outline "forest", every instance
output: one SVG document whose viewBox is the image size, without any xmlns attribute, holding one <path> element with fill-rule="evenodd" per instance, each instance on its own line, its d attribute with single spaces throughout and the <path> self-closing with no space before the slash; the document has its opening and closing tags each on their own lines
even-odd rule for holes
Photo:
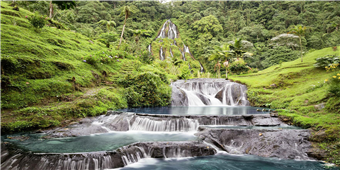
<svg viewBox="0 0 340 170">
<path fill-rule="evenodd" d="M 308 152 L 308 156 L 340 165 L 340 74 L 339 70 L 340 54 L 340 2 L 334 1 L 136 1 L 1 1 L 1 132 L 6 135 L 21 132 L 40 131 L 57 127 L 66 127 L 85 118 L 105 115 L 109 111 L 129 108 L 162 107 L 172 107 L 175 93 L 173 87 L 176 82 L 208 78 L 226 80 L 240 85 L 240 91 L 227 92 L 228 84 L 224 88 L 223 95 L 243 92 L 241 85 L 245 85 L 247 89 L 243 94 L 236 97 L 238 105 L 258 107 L 257 111 L 274 109 L 280 120 L 289 125 L 311 130 L 310 142 L 314 150 Z M 209 95 L 197 95 L 204 105 L 208 105 L 206 101 L 213 103 L 213 99 L 202 99 Z M 196 86 L 182 91 L 189 98 L 188 91 L 203 88 L 197 82 Z M 227 105 L 234 105 L 230 100 L 220 97 L 218 102 Z M 243 100 L 249 101 L 249 105 L 242 103 Z M 190 103 L 189 99 L 180 101 Z"/>
</svg>

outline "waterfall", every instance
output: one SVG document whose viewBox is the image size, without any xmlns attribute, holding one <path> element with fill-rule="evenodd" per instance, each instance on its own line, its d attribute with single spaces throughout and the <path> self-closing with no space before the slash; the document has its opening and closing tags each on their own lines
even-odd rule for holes
<svg viewBox="0 0 340 170">
<path fill-rule="evenodd" d="M 220 79 L 194 79 L 185 81 L 179 80 L 171 84 L 173 91 L 172 100 L 182 100 L 179 102 L 172 102 L 173 104 L 185 106 L 185 105 L 190 106 L 219 105 L 240 106 L 249 106 L 249 101 L 248 103 L 246 93 L 247 89 L 246 86 L 226 80 Z M 185 95 L 181 95 L 180 93 L 185 93 Z"/>
<path fill-rule="evenodd" d="M 160 58 L 163 62 L 164 58 L 164 55 L 162 47 L 160 49 Z"/>
<path fill-rule="evenodd" d="M 168 19 L 169 24 L 168 37 L 169 39 L 173 39 L 177 38 L 177 28 L 175 24 L 174 24 L 169 20 Z"/>
<path fill-rule="evenodd" d="M 170 54 L 173 59 L 173 55 L 171 47 L 170 49 Z"/>
<path fill-rule="evenodd" d="M 199 124 L 197 120 L 190 119 L 184 118 L 175 118 L 161 119 L 157 119 L 153 117 L 136 117 L 134 121 L 131 126 L 130 130 L 145 131 L 165 131 L 169 132 L 178 131 L 196 131 L 198 128 Z"/>
<path fill-rule="evenodd" d="M 205 72 L 204 69 L 203 65 L 199 62 L 200 66 L 200 71 L 201 73 Z"/>
<path fill-rule="evenodd" d="M 182 59 L 185 61 L 186 61 L 185 54 L 186 53 L 179 48 L 180 51 L 182 55 Z"/>
<path fill-rule="evenodd" d="M 168 19 L 163 25 L 161 30 L 159 34 L 156 38 L 156 39 L 159 38 L 166 38 L 165 30 L 168 22 L 170 21 Z"/>
<path fill-rule="evenodd" d="M 151 43 L 150 45 L 149 43 L 148 48 L 149 53 L 151 53 Z"/>
</svg>

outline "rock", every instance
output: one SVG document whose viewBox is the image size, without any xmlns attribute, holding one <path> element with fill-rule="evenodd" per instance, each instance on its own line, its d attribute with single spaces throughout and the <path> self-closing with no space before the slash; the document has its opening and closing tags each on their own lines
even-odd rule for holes
<svg viewBox="0 0 340 170">
<path fill-rule="evenodd" d="M 248 154 L 261 156 L 266 157 L 273 157 L 285 159 L 295 159 L 308 160 L 309 158 L 307 155 L 311 147 L 311 143 L 307 140 L 310 134 L 309 130 L 277 130 L 243 129 L 211 129 L 204 131 L 200 132 L 196 135 L 200 135 L 205 136 L 204 141 L 215 145 L 216 147 L 223 146 L 224 150 L 230 153 L 244 154 Z"/>
<path fill-rule="evenodd" d="M 320 130 L 320 131 L 314 133 L 311 138 L 310 140 L 316 142 L 320 142 L 325 141 L 325 140 L 327 137 L 327 135 L 325 131 L 324 130 Z"/>
<path fill-rule="evenodd" d="M 273 88 L 277 88 L 277 85 L 275 84 L 271 84 L 270 87 Z"/>
<path fill-rule="evenodd" d="M 278 117 L 278 113 L 272 112 L 270 112 L 270 116 L 273 117 Z"/>
<path fill-rule="evenodd" d="M 40 129 L 38 130 L 36 130 L 35 133 L 45 133 Z"/>
<path fill-rule="evenodd" d="M 323 110 L 321 109 L 325 108 L 325 103 L 321 103 L 317 105 L 314 105 L 314 108 L 318 110 Z"/>
<path fill-rule="evenodd" d="M 87 118 L 85 118 L 79 121 L 80 124 L 86 123 L 88 123 L 92 122 L 91 119 Z"/>
<path fill-rule="evenodd" d="M 311 148 L 307 153 L 309 157 L 310 157 L 320 160 L 324 159 L 327 155 L 325 151 L 318 148 Z"/>
</svg>

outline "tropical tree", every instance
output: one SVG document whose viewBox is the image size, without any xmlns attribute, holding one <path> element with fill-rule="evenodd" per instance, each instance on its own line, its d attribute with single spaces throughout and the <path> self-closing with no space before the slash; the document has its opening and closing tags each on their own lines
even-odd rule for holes
<svg viewBox="0 0 340 170">
<path fill-rule="evenodd" d="M 118 47 L 118 50 L 121 44 L 125 28 L 126 24 L 126 21 L 130 16 L 132 12 L 129 6 L 124 6 L 122 10 L 120 15 L 125 15 L 125 18 L 123 27 L 121 35 L 120 40 Z"/>
<path fill-rule="evenodd" d="M 229 42 L 231 51 L 230 52 L 231 55 L 236 57 L 238 61 L 240 57 L 243 57 L 243 54 L 247 52 L 243 50 L 244 48 L 242 42 L 242 38 L 237 39 L 236 37 L 235 41 L 233 41 Z"/>
<path fill-rule="evenodd" d="M 299 38 L 300 47 L 301 57 L 301 62 L 303 62 L 302 48 L 302 44 L 301 37 L 305 35 L 307 28 L 306 26 L 298 25 L 296 26 L 294 26 L 289 33 L 292 33 L 298 36 Z"/>
<path fill-rule="evenodd" d="M 226 79 L 228 79 L 228 72 L 227 68 L 229 66 L 229 62 L 228 60 L 230 56 L 229 57 L 230 50 L 230 46 L 228 45 L 225 45 L 221 46 L 216 46 L 212 52 L 212 53 L 209 58 L 210 61 L 215 61 L 216 63 L 214 67 L 215 71 L 217 69 L 218 78 L 220 78 L 220 69 L 222 65 L 221 62 L 223 62 L 223 66 L 225 66 L 226 68 Z"/>
<path fill-rule="evenodd" d="M 108 32 L 112 31 L 112 27 L 113 29 L 115 25 L 116 27 L 116 23 L 113 21 L 112 21 L 101 20 L 97 23 L 103 25 L 105 26 L 105 24 L 107 28 L 107 32 Z"/>
</svg>

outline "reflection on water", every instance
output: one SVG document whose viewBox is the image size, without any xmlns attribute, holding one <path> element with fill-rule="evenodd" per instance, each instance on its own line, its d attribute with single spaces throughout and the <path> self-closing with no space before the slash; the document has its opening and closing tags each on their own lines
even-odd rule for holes
<svg viewBox="0 0 340 170">
<path fill-rule="evenodd" d="M 41 139 L 42 135 L 35 134 L 27 135 L 29 139 L 22 141 L 13 139 L 17 137 L 19 137 L 14 135 L 8 136 L 12 139 L 8 139 L 6 135 L 1 137 L 1 141 L 13 142 L 22 147 L 29 150 L 34 152 L 49 153 L 69 153 L 82 152 L 103 151 L 114 150 L 127 145 L 137 142 L 167 141 L 193 141 L 197 139 L 193 132 L 151 132 L 131 131 L 126 132 L 115 132 L 95 135 L 75 137 L 62 138 L 46 139 Z"/>
<path fill-rule="evenodd" d="M 322 163 L 315 161 L 306 161 L 286 160 L 282 160 L 274 158 L 266 158 L 257 156 L 245 155 L 237 155 L 219 154 L 219 155 L 191 158 L 165 159 L 157 159 L 149 158 L 143 159 L 136 163 L 128 165 L 128 166 L 120 169 L 125 170 L 136 170 L 134 169 L 143 170 L 177 170 L 181 169 L 186 170 L 323 170 L 325 169 Z M 334 168 L 331 170 L 339 170 Z"/>
<path fill-rule="evenodd" d="M 196 106 L 192 106 L 188 107 L 152 107 L 136 108 L 132 108 L 122 109 L 118 111 L 131 112 L 141 113 L 154 114 L 162 114 L 183 115 L 235 115 L 254 114 L 264 114 L 269 113 L 268 111 L 264 112 L 262 112 L 263 108 L 258 107 L 242 106 L 200 106 L 194 107 Z M 261 111 L 257 111 L 257 110 L 261 110 Z"/>
</svg>

